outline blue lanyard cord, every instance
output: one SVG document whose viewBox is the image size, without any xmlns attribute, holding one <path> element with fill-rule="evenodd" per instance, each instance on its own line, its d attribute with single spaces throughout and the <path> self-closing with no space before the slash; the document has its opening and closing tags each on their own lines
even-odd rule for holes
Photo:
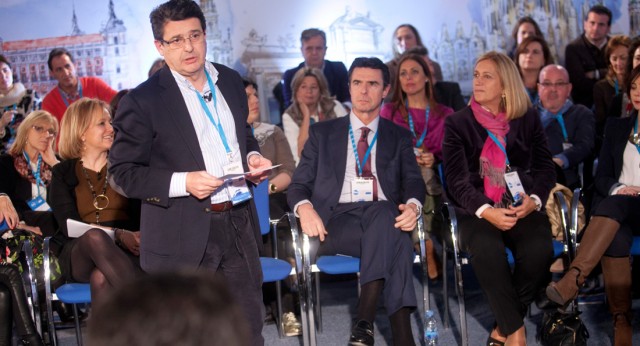
<svg viewBox="0 0 640 346">
<path fill-rule="evenodd" d="M 211 112 L 207 106 L 203 97 L 200 93 L 194 90 L 197 95 L 201 105 L 207 116 L 218 132 L 220 136 L 221 140 L 228 155 L 231 155 L 232 151 L 228 143 L 219 115 L 217 111 L 217 98 L 215 86 L 212 81 L 208 73 L 205 68 L 205 72 L 210 90 L 211 91 L 214 104 L 214 109 L 218 118 L 218 122 L 216 122 Z"/>
<path fill-rule="evenodd" d="M 25 158 L 29 167 L 29 168 L 32 172 L 36 181 L 36 184 L 38 192 L 38 196 L 40 196 L 40 186 L 44 184 L 41 179 L 41 173 L 40 175 L 41 170 L 42 156 L 38 153 L 37 169 L 35 172 L 31 166 L 29 157 L 25 151 L 23 151 L 23 155 Z"/>
<path fill-rule="evenodd" d="M 509 170 L 510 164 L 505 147 L 502 144 L 495 135 L 488 130 L 487 131 L 487 132 L 489 136 L 504 154 L 505 156 L 505 163 L 507 167 L 507 170 Z M 505 137 L 505 141 L 506 143 L 506 139 Z"/>
<path fill-rule="evenodd" d="M 427 128 L 430 112 L 430 108 L 428 105 L 425 110 L 425 125 L 422 133 L 420 137 L 421 138 L 416 141 L 415 148 L 420 148 L 422 145 L 426 137 L 427 132 Z M 409 126 L 414 138 L 417 138 L 415 130 L 414 122 L 410 112 L 408 104 L 408 99 L 405 103 L 406 108 L 408 117 Z"/>
<path fill-rule="evenodd" d="M 614 81 L 614 85 L 615 93 L 616 97 L 619 93 L 619 83 L 617 79 L 615 80 Z"/>
<path fill-rule="evenodd" d="M 83 96 L 83 90 L 81 81 L 78 78 L 78 90 L 79 98 L 82 98 Z M 65 102 L 66 107 L 69 107 L 70 104 L 68 99 L 61 93 L 61 97 L 62 97 L 64 104 Z M 60 88 L 59 91 L 60 93 Z"/>
<path fill-rule="evenodd" d="M 568 135 L 564 121 L 562 113 L 558 113 L 555 117 L 559 124 L 561 128 L 565 144 L 569 142 L 568 137 Z"/>
<path fill-rule="evenodd" d="M 362 175 L 362 168 L 366 163 L 370 155 L 372 149 L 377 139 L 378 134 L 377 130 L 367 150 L 361 163 L 358 155 L 357 148 L 351 124 L 349 124 L 349 133 L 356 162 L 359 174 L 358 175 L 360 178 Z"/>
<path fill-rule="evenodd" d="M 634 138 L 638 138 L 638 120 L 636 120 L 634 127 Z M 640 155 L 640 144 L 635 144 L 637 150 Z"/>
</svg>

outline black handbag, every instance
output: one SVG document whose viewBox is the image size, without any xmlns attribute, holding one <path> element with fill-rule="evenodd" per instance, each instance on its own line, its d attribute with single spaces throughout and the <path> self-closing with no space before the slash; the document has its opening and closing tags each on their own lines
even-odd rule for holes
<svg viewBox="0 0 640 346">
<path fill-rule="evenodd" d="M 587 329 L 580 317 L 580 311 L 570 312 L 557 311 L 549 312 L 544 314 L 541 327 L 538 335 L 541 345 L 548 346 L 581 346 L 586 345 L 589 334 Z"/>
</svg>

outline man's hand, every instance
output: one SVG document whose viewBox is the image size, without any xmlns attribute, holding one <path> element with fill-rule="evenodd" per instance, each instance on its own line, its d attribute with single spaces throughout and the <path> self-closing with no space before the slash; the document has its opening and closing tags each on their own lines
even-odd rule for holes
<svg viewBox="0 0 640 346">
<path fill-rule="evenodd" d="M 19 218 L 17 212 L 12 204 L 10 198 L 6 195 L 0 195 L 0 221 L 5 220 L 10 229 L 15 229 L 19 222 Z"/>
<path fill-rule="evenodd" d="M 534 200 L 526 194 L 520 194 L 520 198 L 523 198 L 523 202 L 517 207 L 509 206 L 509 210 L 516 215 L 517 219 L 522 219 L 531 213 L 536 210 L 537 207 Z"/>
<path fill-rule="evenodd" d="M 435 162 L 435 158 L 433 154 L 434 153 L 427 152 L 423 152 L 419 155 L 421 156 L 416 156 L 417 162 L 420 166 L 423 166 L 428 168 L 432 168 Z"/>
<path fill-rule="evenodd" d="M 418 215 L 418 208 L 413 202 L 408 204 L 400 204 L 398 207 L 401 213 L 397 218 L 396 216 L 394 227 L 408 232 L 413 230 L 416 226 Z"/>
<path fill-rule="evenodd" d="M 250 171 L 252 171 L 270 167 L 273 165 L 270 160 L 267 159 L 260 155 L 255 155 L 249 156 L 248 161 L 248 166 Z M 261 172 L 247 175 L 246 178 L 252 182 L 257 185 L 258 184 L 269 176 L 271 170 L 266 170 Z"/>
<path fill-rule="evenodd" d="M 298 206 L 297 212 L 300 217 L 300 222 L 302 229 L 303 233 L 307 234 L 310 237 L 319 237 L 319 241 L 324 241 L 325 237 L 328 233 L 325 229 L 324 225 L 321 219 L 317 213 L 313 208 L 311 204 L 306 203 Z"/>
<path fill-rule="evenodd" d="M 210 196 L 211 194 L 223 184 L 223 180 L 217 178 L 209 174 L 205 171 L 198 171 L 194 172 L 188 172 L 186 179 L 186 190 L 192 195 L 198 199 L 203 199 Z"/>
<path fill-rule="evenodd" d="M 616 194 L 622 195 L 639 196 L 640 196 L 640 187 L 636 186 L 626 186 L 619 189 Z"/>
<path fill-rule="evenodd" d="M 513 211 L 509 209 L 501 208 L 486 208 L 480 216 L 502 231 L 506 231 L 511 229 L 516 224 L 518 219 Z"/>
</svg>

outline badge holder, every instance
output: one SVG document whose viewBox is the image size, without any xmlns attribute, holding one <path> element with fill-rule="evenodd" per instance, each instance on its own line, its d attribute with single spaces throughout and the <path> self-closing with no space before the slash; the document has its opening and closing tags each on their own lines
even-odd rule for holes
<svg viewBox="0 0 640 346">
<path fill-rule="evenodd" d="M 506 185 L 513 199 L 512 206 L 516 207 L 520 205 L 523 200 L 522 196 L 526 194 L 518 174 L 517 171 L 512 171 L 505 173 L 504 177 Z"/>
<path fill-rule="evenodd" d="M 36 211 L 51 211 L 50 207 L 47 203 L 41 196 L 37 196 L 37 197 L 31 200 L 27 201 L 27 203 L 31 210 Z"/>
<path fill-rule="evenodd" d="M 373 178 L 359 177 L 352 180 L 351 185 L 351 202 L 369 202 L 373 201 L 373 185 L 374 181 Z"/>
<path fill-rule="evenodd" d="M 235 179 L 230 179 L 225 182 L 226 186 L 226 190 L 229 198 L 233 205 L 240 204 L 252 198 L 251 194 L 248 188 L 243 175 Z M 244 174 L 243 166 L 241 162 L 233 162 L 223 167 L 223 174 L 226 175 Z"/>
</svg>

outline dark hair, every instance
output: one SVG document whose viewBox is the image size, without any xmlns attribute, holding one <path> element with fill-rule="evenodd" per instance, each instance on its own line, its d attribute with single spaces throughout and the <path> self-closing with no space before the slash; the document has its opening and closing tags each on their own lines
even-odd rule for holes
<svg viewBox="0 0 640 346">
<path fill-rule="evenodd" d="M 514 40 L 516 46 L 518 45 L 517 40 L 517 36 L 520 26 L 525 23 L 528 23 L 534 26 L 535 34 L 537 36 L 542 37 L 544 36 L 539 26 L 535 20 L 531 17 L 530 16 L 526 16 L 519 19 L 513 29 L 512 33 L 512 37 Z"/>
<path fill-rule="evenodd" d="M 249 86 L 252 86 L 257 92 L 258 88 L 257 84 L 253 81 L 247 78 L 242 78 L 243 86 L 245 88 Z"/>
<path fill-rule="evenodd" d="M 637 68 L 632 69 L 631 72 L 627 75 L 626 80 L 626 91 L 627 95 L 631 100 L 631 94 L 630 96 L 631 89 L 631 85 L 634 80 L 640 77 L 640 65 L 635 67 Z"/>
<path fill-rule="evenodd" d="M 375 57 L 359 57 L 354 60 L 349 69 L 348 73 L 349 83 L 351 82 L 351 77 L 353 72 L 355 68 L 368 68 L 381 70 L 383 79 L 383 87 L 388 87 L 390 80 L 390 74 L 387 65 L 382 62 L 379 58 Z"/>
<path fill-rule="evenodd" d="M 608 26 L 611 26 L 612 17 L 612 13 L 610 9 L 603 5 L 598 4 L 593 6 L 592 6 L 586 14 L 585 14 L 584 18 L 585 22 L 588 18 L 589 13 L 594 13 L 600 15 L 604 15 L 608 16 Z"/>
<path fill-rule="evenodd" d="M 629 44 L 628 53 L 628 57 L 626 71 L 626 75 L 630 75 L 632 68 L 633 70 L 633 59 L 635 52 L 639 47 L 640 49 L 640 36 L 636 36 L 636 37 L 632 39 L 630 46 Z"/>
<path fill-rule="evenodd" d="M 64 48 L 54 48 L 54 49 L 50 51 L 47 63 L 50 70 L 53 71 L 52 68 L 52 60 L 58 56 L 67 55 L 73 64 L 74 58 L 68 50 Z"/>
<path fill-rule="evenodd" d="M 397 50 L 396 43 L 395 45 L 397 31 L 401 28 L 405 27 L 411 30 L 416 38 L 416 45 L 419 46 L 424 46 L 420 35 L 417 30 L 413 25 L 407 23 L 399 25 L 395 30 L 394 29 L 392 40 L 392 49 L 394 54 L 394 58 L 399 56 L 401 53 Z"/>
<path fill-rule="evenodd" d="M 394 79 L 396 87 L 392 96 L 393 109 L 399 111 L 402 117 L 406 119 L 408 115 L 408 110 L 405 105 L 406 97 L 406 93 L 403 91 L 399 80 L 400 76 L 401 65 L 406 61 L 411 60 L 419 64 L 427 78 L 427 82 L 424 89 L 430 109 L 432 110 L 436 107 L 436 103 L 433 86 L 433 77 L 422 55 L 405 53 L 401 57 L 398 63 Z"/>
<path fill-rule="evenodd" d="M 10 69 L 11 67 L 11 65 L 8 60 L 5 56 L 0 54 L 0 63 L 4 63 L 9 66 Z"/>
<path fill-rule="evenodd" d="M 166 64 L 165 60 L 162 58 L 157 58 L 152 64 L 148 72 L 148 77 L 150 77 L 158 71 L 162 69 Z"/>
<path fill-rule="evenodd" d="M 428 57 L 429 55 L 428 49 L 425 47 L 419 45 L 406 50 L 403 54 L 403 55 L 416 54 L 414 55 L 424 56 Z"/>
<path fill-rule="evenodd" d="M 88 344 L 97 346 L 118 345 L 192 345 L 233 346 L 248 345 L 248 329 L 240 309 L 223 281 L 211 275 L 202 273 L 175 273 L 152 274 L 125 284 L 117 289 L 100 304 L 95 306 L 88 328 Z"/>
<path fill-rule="evenodd" d="M 129 93 L 130 89 L 125 89 L 121 90 L 114 96 L 109 104 L 110 112 L 113 119 L 115 116 L 120 102 L 125 95 Z"/>
<path fill-rule="evenodd" d="M 302 44 L 307 41 L 314 37 L 319 36 L 321 36 L 324 42 L 325 47 L 326 45 L 326 36 L 325 32 L 319 29 L 315 28 L 310 28 L 303 31 L 302 31 L 300 39 L 301 44 Z"/>
<path fill-rule="evenodd" d="M 513 59 L 517 67 L 519 72 L 521 73 L 521 67 L 519 64 L 519 55 L 522 54 L 528 45 L 533 42 L 537 42 L 541 45 L 543 53 L 544 59 L 544 65 L 541 67 L 554 63 L 554 60 L 549 47 L 545 39 L 541 37 L 537 36 L 529 36 L 522 41 L 517 47 Z"/>
<path fill-rule="evenodd" d="M 200 21 L 203 32 L 206 32 L 206 21 L 203 12 L 196 2 L 191 0 L 170 0 L 160 5 L 153 10 L 149 16 L 152 28 L 154 39 L 159 41 L 163 40 L 165 22 L 172 21 L 179 21 L 192 18 L 196 18 Z"/>
</svg>

